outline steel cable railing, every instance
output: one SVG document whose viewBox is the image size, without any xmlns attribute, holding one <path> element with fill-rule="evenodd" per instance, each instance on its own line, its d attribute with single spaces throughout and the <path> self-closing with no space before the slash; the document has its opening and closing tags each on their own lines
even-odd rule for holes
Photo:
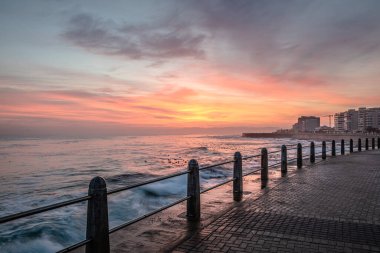
<svg viewBox="0 0 380 253">
<path fill-rule="evenodd" d="M 104 185 L 102 189 L 105 196 L 110 195 L 142 186 L 165 180 L 183 175 L 188 175 L 188 196 L 179 199 L 171 203 L 110 229 L 107 232 L 107 236 L 117 231 L 187 200 L 190 204 L 200 200 L 196 196 L 205 193 L 226 184 L 233 182 L 234 193 L 238 193 L 242 194 L 242 178 L 256 173 L 261 171 L 262 183 L 268 179 L 268 168 L 274 168 L 280 166 L 283 173 L 283 166 L 297 161 L 297 168 L 302 167 L 302 160 L 310 159 L 311 163 L 315 162 L 315 157 L 320 157 L 322 154 L 322 160 L 326 159 L 327 154 L 336 155 L 336 149 L 341 150 L 340 154 L 344 154 L 346 147 L 344 140 L 337 143 L 333 140 L 320 143 L 313 142 L 309 145 L 293 144 L 286 146 L 283 151 L 284 144 L 279 150 L 271 150 L 269 153 L 266 148 L 261 149 L 261 153 L 243 157 L 237 152 L 233 160 L 229 160 L 214 164 L 199 167 L 197 161 L 193 167 L 190 166 L 192 161 L 189 162 L 189 169 L 185 171 L 180 172 L 134 184 L 121 187 L 107 191 L 105 187 L 105 181 L 101 178 L 94 178 L 91 182 L 89 192 L 92 190 L 100 190 L 101 188 L 95 188 Z M 61 202 L 6 216 L 0 218 L 0 224 L 23 218 L 52 210 L 86 201 L 90 202 L 94 205 L 101 203 L 98 193 L 81 197 Z M 234 163 L 234 175 L 232 178 L 202 190 L 199 189 L 199 171 L 205 170 L 225 165 L 230 163 Z M 85 245 L 101 245 L 102 242 L 92 240 L 95 237 L 88 234 L 86 239 L 59 251 L 59 253 L 68 252 Z M 261 157 L 261 167 L 242 174 L 242 160 Z M 360 137 L 356 146 L 354 148 L 352 139 L 349 143 L 350 146 L 349 153 L 369 150 L 369 140 L 366 139 L 364 148 L 362 144 Z M 268 155 L 278 154 L 281 153 L 280 161 L 268 165 Z M 289 157 L 288 151 L 298 150 L 293 158 Z M 372 139 L 372 149 L 375 149 L 374 139 Z M 199 190 L 192 188 L 191 181 Z M 315 152 L 316 148 L 321 148 L 321 151 Z M 380 146 L 380 140 L 378 137 L 378 149 Z M 87 217 L 89 218 L 89 209 Z M 108 213 L 108 209 L 104 210 Z M 89 225 L 92 225 L 90 221 Z"/>
<path fill-rule="evenodd" d="M 111 234 L 123 228 L 133 224 L 141 220 L 151 216 L 157 213 L 167 209 L 184 201 L 189 199 L 190 197 L 188 196 L 183 198 L 182 198 L 172 203 L 160 208 L 143 215 L 118 226 L 113 228 L 109 230 L 109 234 Z"/>
<path fill-rule="evenodd" d="M 85 197 L 81 197 L 66 201 L 49 205 L 22 212 L 19 213 L 6 216 L 0 218 L 0 224 L 4 223 L 18 219 L 24 218 L 29 216 L 45 212 L 56 209 L 58 208 L 67 206 L 85 201 L 91 199 L 91 196 L 83 196 Z"/>
</svg>

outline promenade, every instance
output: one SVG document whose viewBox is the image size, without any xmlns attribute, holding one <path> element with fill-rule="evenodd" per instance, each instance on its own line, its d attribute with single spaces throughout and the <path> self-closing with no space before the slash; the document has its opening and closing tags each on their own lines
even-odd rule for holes
<svg viewBox="0 0 380 253">
<path fill-rule="evenodd" d="M 301 169 L 294 174 L 280 180 L 281 181 L 258 198 L 251 198 L 244 200 L 221 216 L 175 248 L 173 252 L 318 252 L 380 252 L 380 150 L 373 150 L 368 152 L 355 153 L 345 156 L 338 156 Z"/>
</svg>

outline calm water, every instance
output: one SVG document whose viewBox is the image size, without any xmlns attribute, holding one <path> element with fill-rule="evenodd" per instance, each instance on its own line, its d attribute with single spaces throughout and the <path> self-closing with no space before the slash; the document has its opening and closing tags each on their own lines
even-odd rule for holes
<svg viewBox="0 0 380 253">
<path fill-rule="evenodd" d="M 253 139 L 236 136 L 188 136 L 179 136 L 117 137 L 92 139 L 44 139 L 0 140 L 0 216 L 6 215 L 85 195 L 90 181 L 94 176 L 103 176 L 106 180 L 108 189 L 112 189 L 152 178 L 185 170 L 188 161 L 194 157 L 202 166 L 232 158 L 235 151 L 240 151 L 243 156 L 258 154 L 261 147 L 266 147 L 270 150 L 278 149 L 281 144 L 296 144 L 297 140 L 283 139 Z M 0 252 L 53 252 L 85 239 L 86 203 L 63 208 L 0 225 Z M 109 196 L 109 216 L 111 228 L 182 197 L 186 195 L 186 176 L 182 176 L 138 188 L 129 191 Z M 203 188 L 225 180 L 232 176 L 232 164 L 201 172 L 201 183 Z M 250 170 L 258 166 L 258 159 L 252 159 L 243 163 L 244 170 Z M 279 156 L 274 154 L 271 163 L 278 162 Z"/>
</svg>

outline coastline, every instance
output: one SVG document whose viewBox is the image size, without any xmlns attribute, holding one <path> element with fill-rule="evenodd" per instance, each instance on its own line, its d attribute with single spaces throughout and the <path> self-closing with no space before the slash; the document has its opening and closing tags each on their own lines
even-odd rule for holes
<svg viewBox="0 0 380 253">
<path fill-rule="evenodd" d="M 315 133 L 305 132 L 303 133 L 242 133 L 242 137 L 251 138 L 287 138 L 305 140 L 319 140 L 319 141 L 335 139 L 345 139 L 345 140 L 370 137 L 374 137 L 378 135 L 370 133 Z"/>
</svg>

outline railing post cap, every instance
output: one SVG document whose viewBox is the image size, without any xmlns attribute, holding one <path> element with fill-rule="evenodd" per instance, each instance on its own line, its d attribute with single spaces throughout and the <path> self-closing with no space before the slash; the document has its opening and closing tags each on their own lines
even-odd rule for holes
<svg viewBox="0 0 380 253">
<path fill-rule="evenodd" d="M 264 152 L 267 153 L 267 148 L 262 148 L 261 151 L 263 154 Z"/>
<path fill-rule="evenodd" d="M 195 168 L 193 167 L 198 166 L 198 163 L 196 159 L 191 159 L 188 164 L 189 166 L 189 168 Z"/>
<path fill-rule="evenodd" d="M 242 157 L 240 151 L 239 153 L 238 151 L 234 153 L 234 158 L 237 159 L 241 158 Z"/>
<path fill-rule="evenodd" d="M 90 189 L 99 190 L 107 189 L 106 188 L 106 182 L 104 178 L 99 176 L 97 176 L 93 178 L 90 183 L 89 186 Z"/>
<path fill-rule="evenodd" d="M 284 143 L 281 147 L 282 149 L 286 149 L 287 148 L 285 144 Z"/>
</svg>

